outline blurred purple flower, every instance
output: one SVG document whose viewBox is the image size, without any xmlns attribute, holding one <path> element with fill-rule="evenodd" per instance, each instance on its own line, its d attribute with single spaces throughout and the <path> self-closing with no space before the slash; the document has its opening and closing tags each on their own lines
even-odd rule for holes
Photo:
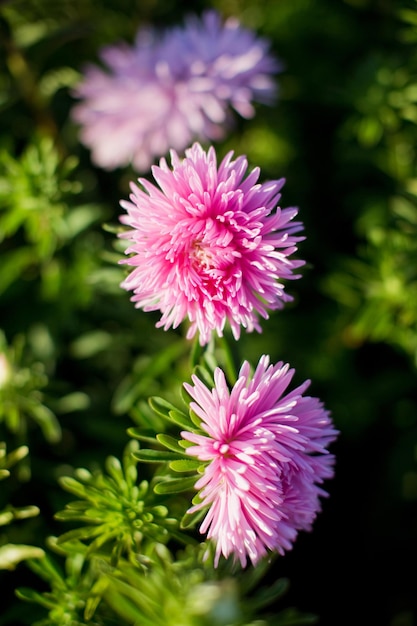
<svg viewBox="0 0 417 626">
<path fill-rule="evenodd" d="M 236 384 L 229 390 L 223 371 L 218 367 L 214 373 L 215 386 L 211 391 L 196 375 L 192 377 L 193 385 L 185 383 L 185 389 L 193 399 L 189 406 L 201 421 L 201 430 L 194 432 L 182 431 L 182 437 L 193 444 L 186 451 L 206 465 L 202 475 L 195 484 L 200 501 L 189 509 L 189 513 L 209 508 L 200 529 L 215 543 L 215 567 L 221 555 L 226 558 L 232 555 L 244 568 L 248 557 L 254 565 L 269 551 L 283 553 L 290 550 L 299 530 L 309 530 L 321 507 L 319 498 L 327 495 L 320 485 L 324 480 L 333 477 L 334 456 L 326 449 L 339 433 L 334 428 L 329 413 L 318 399 L 303 395 L 311 381 L 306 381 L 291 392 L 285 393 L 295 372 L 286 364 L 269 365 L 269 356 L 263 355 L 252 377 L 248 361 L 242 365 Z"/>
<path fill-rule="evenodd" d="M 295 235 L 304 228 L 301 222 L 292 222 L 298 209 L 277 207 L 284 179 L 258 184 L 260 171 L 257 167 L 245 178 L 248 163 L 244 155 L 232 160 L 233 152 L 228 153 L 218 167 L 213 146 L 206 153 L 197 142 L 185 152 L 186 157 L 180 160 L 176 152 L 171 150 L 172 170 L 163 157 L 159 166 L 153 166 L 152 171 L 159 188 L 146 180 L 138 179 L 143 189 L 132 183 L 130 201 L 121 201 L 121 206 L 128 212 L 119 219 L 132 229 L 120 234 L 131 244 L 124 250 L 130 257 L 122 262 L 135 267 L 120 286 L 134 292 L 132 300 L 138 308 L 148 311 L 161 310 L 162 316 L 157 327 L 175 328 L 187 317 L 191 324 L 186 338 L 192 338 L 198 330 L 202 346 L 209 341 L 214 330 L 220 337 L 227 321 L 235 337 L 239 338 L 242 325 L 248 332 L 261 330 L 257 316 L 268 318 L 267 309 L 279 309 L 292 299 L 279 280 L 300 278 L 295 272 L 305 261 L 290 259 L 302 237 Z"/>
<path fill-rule="evenodd" d="M 275 99 L 276 87 L 272 75 L 281 70 L 280 64 L 269 54 L 267 42 L 241 26 L 236 19 L 230 18 L 223 23 L 217 12 L 209 11 L 200 18 L 190 16 L 183 27 L 177 27 L 162 33 L 149 29 L 140 29 L 133 47 L 121 44 L 105 48 L 100 55 L 106 70 L 90 64 L 73 94 L 82 101 L 73 107 L 72 118 L 81 126 L 80 139 L 92 152 L 92 160 L 100 167 L 111 169 L 132 163 L 137 171 L 146 171 L 156 159 L 166 154 L 170 148 L 181 151 L 197 139 L 203 141 L 220 140 L 231 122 L 231 107 L 244 117 L 248 118 L 254 115 L 253 101 L 269 103 Z"/>
</svg>

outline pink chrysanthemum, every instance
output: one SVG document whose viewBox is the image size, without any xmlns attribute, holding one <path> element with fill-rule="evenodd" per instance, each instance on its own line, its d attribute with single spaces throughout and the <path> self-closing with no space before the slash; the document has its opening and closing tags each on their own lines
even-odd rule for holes
<svg viewBox="0 0 417 626">
<path fill-rule="evenodd" d="M 130 201 L 120 201 L 128 213 L 119 219 L 132 229 L 120 235 L 130 241 L 125 253 L 131 256 L 123 262 L 135 267 L 122 284 L 123 288 L 133 291 L 132 302 L 146 311 L 161 310 L 162 316 L 157 327 L 176 328 L 186 317 L 191 323 L 186 338 L 192 338 L 198 330 L 201 345 L 207 344 L 214 330 L 220 337 L 228 320 L 235 338 L 239 338 L 241 325 L 249 332 L 261 330 L 257 316 L 268 317 L 267 309 L 278 309 L 291 299 L 280 280 L 300 278 L 293 271 L 305 262 L 289 258 L 297 250 L 296 243 L 304 238 L 294 235 L 304 228 L 300 222 L 292 222 L 298 209 L 276 207 L 284 179 L 258 184 L 259 167 L 244 178 L 248 165 L 244 155 L 232 160 L 233 152 L 228 153 L 218 168 L 215 151 L 212 147 L 206 153 L 198 143 L 186 151 L 186 157 L 181 161 L 175 151 L 171 151 L 172 171 L 164 159 L 151 169 L 159 188 L 144 179 L 139 179 L 142 189 L 132 183 Z"/>
<path fill-rule="evenodd" d="M 80 138 L 92 151 L 92 160 L 99 166 L 110 169 L 132 163 L 137 171 L 146 171 L 155 159 L 165 155 L 170 148 L 181 151 L 197 139 L 203 141 L 220 140 L 231 121 L 231 107 L 247 119 L 254 114 L 253 101 L 271 103 L 276 93 L 276 87 L 272 76 L 281 69 L 279 63 L 269 55 L 267 42 L 241 26 L 236 19 L 230 18 L 224 23 L 216 12 L 208 11 L 201 18 L 189 17 L 184 26 L 158 33 L 153 30 L 140 29 L 133 47 L 121 44 L 105 48 L 100 55 L 106 70 L 90 64 L 73 94 L 81 101 L 73 108 L 72 117 L 81 127 Z"/>
<path fill-rule="evenodd" d="M 188 447 L 186 452 L 207 464 L 203 474 L 195 484 L 201 502 L 190 508 L 189 513 L 210 507 L 199 530 L 215 542 L 215 567 L 221 554 L 226 558 L 232 555 L 245 567 L 248 557 L 254 565 L 269 551 L 283 553 L 291 548 L 299 530 L 311 530 L 311 525 L 320 509 L 320 497 L 327 495 L 320 484 L 333 476 L 334 457 L 326 448 L 337 436 L 329 414 L 318 399 L 303 395 L 310 381 L 287 393 L 294 371 L 281 362 L 270 366 L 268 357 L 263 355 L 252 377 L 248 361 L 242 365 L 236 384 L 229 391 L 223 371 L 217 367 L 215 374 L 215 387 L 211 390 L 196 376 L 192 377 L 193 385 L 185 383 L 184 387 L 194 400 L 189 406 L 201 420 L 203 434 L 184 431 L 182 437 L 195 445 Z"/>
</svg>

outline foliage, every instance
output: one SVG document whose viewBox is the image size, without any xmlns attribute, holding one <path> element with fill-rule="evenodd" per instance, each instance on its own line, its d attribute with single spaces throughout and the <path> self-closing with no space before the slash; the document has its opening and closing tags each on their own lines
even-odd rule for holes
<svg viewBox="0 0 417 626">
<path fill-rule="evenodd" d="M 90 554 L 100 553 L 104 546 L 111 543 L 110 563 L 116 564 L 122 555 L 135 564 L 138 554 L 142 553 L 148 543 L 165 543 L 176 536 L 177 522 L 175 518 L 168 516 L 168 510 L 165 504 L 154 497 L 147 481 L 143 480 L 137 485 L 138 475 L 136 467 L 135 452 L 137 447 L 133 441 L 125 450 L 122 465 L 116 457 L 108 457 L 106 464 L 107 476 L 97 471 L 93 474 L 84 469 L 75 472 L 76 478 L 65 476 L 61 478 L 61 484 L 65 490 L 77 496 L 81 499 L 68 503 L 63 511 L 56 514 L 57 519 L 69 522 L 82 522 L 88 525 L 84 527 L 78 526 L 59 537 L 58 543 L 64 547 L 67 541 L 80 540 L 88 540 L 87 558 Z"/>
<path fill-rule="evenodd" d="M 364 195 L 356 199 L 361 210 L 354 226 L 360 239 L 356 257 L 342 260 L 340 270 L 330 274 L 324 281 L 326 290 L 344 305 L 346 332 L 352 342 L 373 341 L 385 341 L 399 347 L 416 363 L 415 329 L 417 320 L 416 273 L 414 260 L 416 256 L 417 192 L 415 174 L 415 143 L 417 135 L 417 87 L 415 76 L 417 59 L 410 46 L 415 34 L 413 11 L 404 9 L 396 14 L 395 32 L 404 45 L 384 53 L 370 53 L 351 81 L 353 111 L 347 118 L 341 129 L 341 139 L 348 148 L 350 160 L 360 154 L 358 149 L 369 154 L 369 165 L 386 178 L 386 191 L 373 197 Z M 401 25 L 401 21 L 409 22 L 406 29 Z"/>
<path fill-rule="evenodd" d="M 42 430 L 44 437 L 51 443 L 59 441 L 61 434 L 61 427 L 55 415 L 44 403 L 44 389 L 48 383 L 48 378 L 45 372 L 44 363 L 37 361 L 25 359 L 24 348 L 24 337 L 21 335 L 15 338 L 11 346 L 7 345 L 4 333 L 0 333 L 0 367 L 1 371 L 0 392 L 0 419 L 4 424 L 7 430 L 14 435 L 18 443 L 27 443 L 28 433 L 31 420 L 35 422 Z"/>
<path fill-rule="evenodd" d="M 30 559 L 40 558 L 44 555 L 44 551 L 37 546 L 33 546 L 9 543 L 5 543 L 3 537 L 0 542 L 0 569 L 14 569 L 18 563 L 26 559 Z M 28 454 L 29 450 L 26 446 L 22 446 L 10 453 L 6 454 L 6 447 L 4 442 L 0 442 L 0 480 L 7 478 L 10 474 L 9 468 L 16 464 Z M 38 507 L 34 506 L 14 507 L 9 504 L 0 512 L 0 527 L 11 523 L 15 520 L 21 520 L 38 515 L 39 511 Z"/>
<path fill-rule="evenodd" d="M 18 0 L 0 3 L 0 583 L 2 590 L 1 626 L 161 624 L 192 626 L 290 626 L 295 624 L 413 626 L 416 581 L 413 567 L 417 553 L 417 391 L 417 197 L 416 147 L 417 143 L 417 5 L 415 0 L 376 2 L 372 0 L 264 0 L 201 0 L 183 3 L 127 0 Z M 228 336 L 204 353 L 184 340 L 183 329 L 156 331 L 154 315 L 137 311 L 119 286 L 122 279 L 119 204 L 137 175 L 131 167 L 105 173 L 93 165 L 70 115 L 74 102 L 73 91 L 86 63 L 97 62 L 100 47 L 122 40 L 132 42 L 139 25 L 176 26 L 188 12 L 199 12 L 214 7 L 266 37 L 286 69 L 278 76 L 279 98 L 274 107 L 257 106 L 253 120 L 236 119 L 229 136 L 215 147 L 220 156 L 230 150 L 247 155 L 250 166 L 260 166 L 264 180 L 286 177 L 282 206 L 298 205 L 306 236 L 299 253 L 307 260 L 302 279 L 290 288 L 295 303 L 264 321 L 262 335 L 243 335 L 238 346 Z M 179 432 L 195 419 L 180 388 L 193 370 L 210 380 L 214 365 L 220 363 L 232 382 L 242 357 L 255 362 L 263 352 L 293 364 L 300 380 L 313 379 L 314 394 L 324 398 L 342 435 L 336 447 L 336 477 L 313 532 L 300 538 L 291 553 L 242 572 L 227 561 L 216 571 L 193 518 L 183 517 L 194 494 L 191 489 L 202 465 L 187 456 Z"/>
</svg>

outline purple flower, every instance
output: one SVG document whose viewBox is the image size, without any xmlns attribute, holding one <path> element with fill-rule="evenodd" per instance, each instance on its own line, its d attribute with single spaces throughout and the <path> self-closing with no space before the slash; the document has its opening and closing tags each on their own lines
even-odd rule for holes
<svg viewBox="0 0 417 626">
<path fill-rule="evenodd" d="M 269 551 L 283 553 L 290 550 L 299 530 L 309 530 L 320 508 L 320 497 L 327 495 L 320 484 L 333 476 L 334 457 L 326 448 L 337 436 L 329 414 L 318 399 L 303 394 L 311 381 L 306 381 L 294 390 L 286 392 L 295 371 L 281 361 L 275 365 L 269 365 L 269 357 L 263 355 L 251 377 L 249 363 L 244 361 L 234 386 L 229 390 L 223 371 L 218 367 L 214 373 L 215 387 L 211 390 L 196 376 L 192 377 L 193 385 L 185 383 L 185 388 L 193 400 L 189 406 L 201 421 L 201 429 L 197 432 L 181 432 L 182 437 L 193 444 L 186 451 L 205 464 L 204 472 L 195 485 L 201 501 L 189 509 L 189 513 L 209 508 L 200 529 L 215 543 L 215 567 L 221 555 L 227 558 L 232 555 L 244 568 L 248 557 L 254 565 Z"/>
<path fill-rule="evenodd" d="M 99 54 L 106 70 L 90 64 L 74 93 L 81 101 L 73 107 L 72 117 L 81 127 L 80 136 L 83 143 L 91 149 L 93 161 L 99 166 L 110 169 L 132 163 L 138 171 L 146 171 L 156 159 L 166 154 L 170 148 L 181 151 L 197 139 L 203 141 L 220 139 L 231 122 L 231 107 L 247 119 L 254 114 L 253 101 L 269 103 L 274 100 L 276 88 L 272 75 L 281 69 L 279 63 L 269 54 L 267 42 L 240 26 L 236 19 L 230 18 L 224 23 L 216 12 L 208 11 L 201 18 L 189 17 L 184 26 L 171 29 L 162 34 L 152 30 L 140 29 L 133 47 L 123 44 L 106 48 Z"/>
<path fill-rule="evenodd" d="M 300 222 L 292 222 L 298 209 L 277 207 L 284 179 L 261 184 L 257 182 L 260 172 L 258 167 L 245 177 L 248 164 L 244 155 L 232 160 L 233 152 L 228 153 L 218 167 L 215 152 L 212 146 L 206 153 L 197 142 L 185 152 L 186 157 L 181 161 L 175 151 L 171 151 L 172 170 L 163 157 L 159 166 L 153 166 L 152 172 L 159 188 L 144 179 L 138 179 L 143 189 L 132 183 L 130 201 L 121 201 L 121 206 L 128 212 L 119 219 L 131 228 L 120 236 L 130 241 L 125 253 L 131 256 L 122 262 L 135 267 L 120 286 L 134 293 L 132 300 L 138 308 L 148 311 L 161 310 L 162 316 L 157 327 L 175 328 L 186 318 L 191 322 L 186 338 L 192 338 L 198 330 L 200 343 L 206 344 L 215 330 L 220 337 L 228 321 L 235 338 L 239 338 L 241 325 L 249 332 L 256 330 L 261 333 L 258 317 L 268 318 L 267 309 L 280 309 L 293 298 L 284 291 L 281 280 L 300 278 L 293 272 L 305 262 L 289 258 L 297 250 L 296 243 L 304 238 L 294 235 L 304 228 Z"/>
</svg>

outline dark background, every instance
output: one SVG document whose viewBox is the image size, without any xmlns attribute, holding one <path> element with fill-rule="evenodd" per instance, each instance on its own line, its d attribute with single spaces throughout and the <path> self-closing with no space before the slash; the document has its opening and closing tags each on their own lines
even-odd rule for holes
<svg viewBox="0 0 417 626">
<path fill-rule="evenodd" d="M 187 12 L 214 7 L 271 40 L 271 49 L 286 65 L 278 77 L 279 99 L 273 107 L 259 105 L 252 121 L 235 117 L 235 126 L 217 151 L 247 155 L 251 166 L 260 165 L 263 179 L 286 177 L 282 206 L 298 206 L 307 239 L 300 244 L 300 257 L 308 260 L 301 279 L 288 286 L 295 302 L 263 323 L 263 335 L 243 336 L 238 348 L 241 357 L 255 361 L 265 352 L 296 367 L 296 380 L 312 379 L 311 393 L 322 398 L 341 434 L 333 449 L 337 457 L 336 474 L 312 533 L 301 535 L 291 553 L 278 560 L 269 576 L 287 576 L 292 584 L 281 605 L 319 614 L 321 626 L 416 626 L 417 489 L 417 279 L 417 178 L 415 152 L 417 136 L 417 5 L 403 0 L 281 0 L 178 3 L 165 1 L 102 0 L 0 2 L 0 147 L 17 161 L 37 136 L 50 136 L 57 140 L 63 156 L 76 155 L 80 162 L 75 176 L 85 185 L 82 194 L 68 202 L 100 205 L 96 219 L 76 236 L 58 243 L 49 257 L 23 226 L 9 234 L 1 215 L 18 210 L 23 196 L 42 197 L 42 184 L 32 178 L 28 187 L 24 172 L 13 177 L 6 157 L 0 163 L 0 230 L 6 230 L 0 249 L 0 325 L 9 344 L 24 335 L 27 363 L 40 363 L 47 379 L 39 399 L 56 413 L 64 434 L 58 443 L 50 443 L 31 419 L 24 437 L 30 448 L 31 477 L 15 475 L 1 484 L 0 505 L 38 505 L 42 515 L 2 529 L 7 541 L 44 546 L 46 535 L 64 532 L 53 516 L 69 500 L 56 481 L 70 467 L 101 465 L 108 454 L 120 455 L 126 442 L 130 406 L 147 396 L 175 386 L 183 373 L 169 363 L 149 388 L 120 404 L 134 363 L 143 374 L 142 358 L 149 360 L 174 343 L 181 333 L 154 331 L 155 316 L 136 311 L 118 285 L 121 275 L 113 262 L 115 235 L 102 224 L 117 224 L 120 198 L 127 197 L 128 182 L 138 176 L 128 168 L 108 173 L 93 167 L 70 119 L 72 71 L 81 71 L 85 62 L 96 62 L 99 48 L 119 40 L 133 41 L 137 28 L 146 22 L 160 27 L 180 23 Z M 0 624 L 31 623 L 37 609 L 14 600 L 14 586 L 40 584 L 22 563 L 13 571 L 0 572 L 1 599 Z M 11 450 L 23 441 L 2 422 L 0 437 Z M 13 253 L 25 249 L 34 258 L 13 274 Z M 61 398 L 76 391 L 80 400 L 63 411 Z M 27 64 L 22 73 L 12 61 L 17 48 Z M 44 77 L 55 77 L 56 87 L 48 87 Z M 53 200 L 41 210 L 55 210 Z"/>
</svg>

